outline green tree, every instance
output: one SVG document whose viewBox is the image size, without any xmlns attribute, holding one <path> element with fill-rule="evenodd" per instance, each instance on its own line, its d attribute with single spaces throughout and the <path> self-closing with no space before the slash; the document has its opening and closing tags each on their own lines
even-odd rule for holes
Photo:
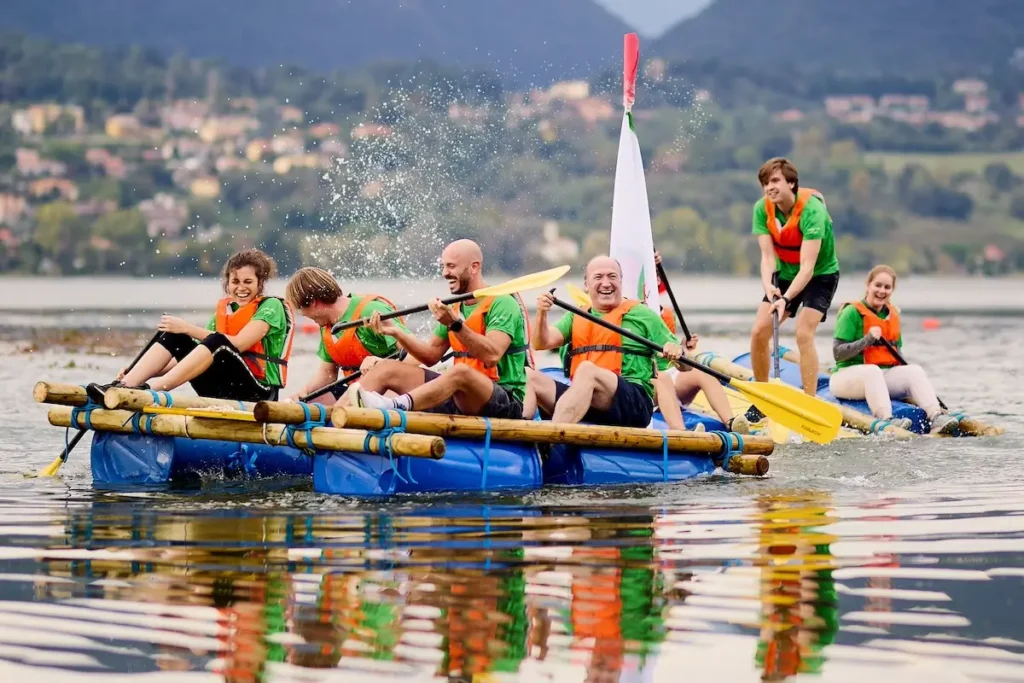
<svg viewBox="0 0 1024 683">
<path fill-rule="evenodd" d="M 81 244 L 85 241 L 86 234 L 80 227 L 80 222 L 71 204 L 63 201 L 57 201 L 40 206 L 36 216 L 36 225 L 33 238 L 46 255 L 50 256 L 65 273 L 73 268 L 73 261 Z"/>
</svg>

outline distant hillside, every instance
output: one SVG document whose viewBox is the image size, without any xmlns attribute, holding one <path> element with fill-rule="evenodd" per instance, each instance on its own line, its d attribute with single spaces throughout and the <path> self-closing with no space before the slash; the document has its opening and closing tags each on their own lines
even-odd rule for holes
<svg viewBox="0 0 1024 683">
<path fill-rule="evenodd" d="M 470 67 L 494 68 L 506 77 L 541 81 L 593 73 L 605 65 L 621 62 L 622 35 L 630 28 L 590 0 L 47 0 L 40 2 L 0 2 L 0 26 L 61 42 L 78 42 L 102 46 L 140 45 L 194 57 L 212 57 L 243 66 L 299 65 L 322 72 L 384 60 L 408 61 L 423 58 Z"/>
<path fill-rule="evenodd" d="M 1024 0 L 794 0 L 716 0 L 706 10 L 669 30 L 652 48 L 661 56 L 719 60 L 742 65 L 772 65 L 795 64 L 810 69 L 833 69 L 851 72 L 873 72 L 924 74 L 960 69 L 970 70 L 1006 64 L 1018 46 L 1024 48 Z"/>
</svg>

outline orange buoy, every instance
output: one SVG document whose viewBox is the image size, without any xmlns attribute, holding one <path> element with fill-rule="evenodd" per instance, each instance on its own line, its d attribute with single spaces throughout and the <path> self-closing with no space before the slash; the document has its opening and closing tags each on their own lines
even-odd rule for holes
<svg viewBox="0 0 1024 683">
<path fill-rule="evenodd" d="M 941 321 L 936 318 L 925 318 L 922 322 L 923 329 L 928 330 L 938 330 L 941 326 Z"/>
</svg>

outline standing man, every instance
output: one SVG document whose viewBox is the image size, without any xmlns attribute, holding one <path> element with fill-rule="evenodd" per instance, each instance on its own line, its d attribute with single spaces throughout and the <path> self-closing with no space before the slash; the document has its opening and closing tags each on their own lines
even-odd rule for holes
<svg viewBox="0 0 1024 683">
<path fill-rule="evenodd" d="M 773 312 L 778 315 L 780 324 L 789 317 L 796 317 L 796 339 L 800 354 L 801 377 L 805 394 L 816 395 L 819 369 L 815 340 L 816 329 L 825 319 L 839 283 L 839 265 L 835 250 L 832 221 L 820 191 L 800 187 L 797 168 L 785 158 L 777 157 L 764 162 L 757 175 L 765 196 L 754 205 L 752 232 L 757 238 L 761 253 L 760 269 L 761 281 L 765 295 L 759 307 L 751 335 L 751 363 L 755 381 L 768 382 L 771 362 L 769 348 L 773 334 Z M 747 414 L 749 420 L 756 422 L 764 418 L 758 409 L 752 407 Z"/>
</svg>

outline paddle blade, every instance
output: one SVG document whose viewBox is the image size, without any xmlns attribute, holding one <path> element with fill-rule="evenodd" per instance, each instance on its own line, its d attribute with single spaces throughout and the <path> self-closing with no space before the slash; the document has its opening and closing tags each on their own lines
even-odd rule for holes
<svg viewBox="0 0 1024 683">
<path fill-rule="evenodd" d="M 751 425 L 752 434 L 768 434 L 776 445 L 790 444 L 791 430 L 785 426 L 775 421 L 766 419 L 762 422 Z M 744 414 L 753 405 L 744 395 L 730 387 L 724 387 L 732 415 Z M 702 390 L 694 398 L 691 405 L 710 415 L 714 414 L 713 408 Z M 772 379 L 771 383 L 780 383 L 781 380 Z"/>
<path fill-rule="evenodd" d="M 588 309 L 591 307 L 592 303 L 587 293 L 581 288 L 571 283 L 567 283 L 567 288 L 572 298 L 575 305 L 581 308 Z"/>
<path fill-rule="evenodd" d="M 555 282 L 561 278 L 570 270 L 570 266 L 565 265 L 519 277 L 501 284 L 487 287 L 473 291 L 473 298 L 507 295 L 545 287 Z"/>
<path fill-rule="evenodd" d="M 756 407 L 770 419 L 791 429 L 811 441 L 822 444 L 828 444 L 837 437 L 842 423 L 842 415 L 838 406 L 818 398 L 810 396 L 798 389 L 782 383 L 749 382 L 732 379 L 730 385 L 747 396 Z"/>
<path fill-rule="evenodd" d="M 50 477 L 55 476 L 60 467 L 64 461 L 59 455 L 56 459 L 47 466 L 40 470 L 38 474 L 39 477 Z"/>
</svg>

